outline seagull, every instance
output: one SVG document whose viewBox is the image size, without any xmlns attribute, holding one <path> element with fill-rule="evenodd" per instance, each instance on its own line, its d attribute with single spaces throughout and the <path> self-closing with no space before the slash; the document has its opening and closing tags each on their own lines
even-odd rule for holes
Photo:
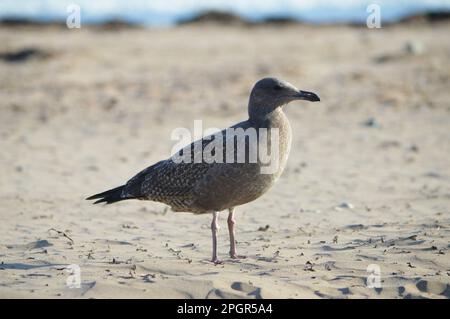
<svg viewBox="0 0 450 319">
<path fill-rule="evenodd" d="M 89 197 L 86 200 L 96 200 L 93 204 L 104 203 L 109 204 L 129 199 L 148 200 L 163 203 L 171 207 L 173 212 L 190 212 L 196 214 L 212 214 L 211 230 L 212 234 L 212 263 L 220 263 L 217 252 L 218 217 L 220 211 L 228 210 L 227 220 L 230 243 L 229 256 L 233 259 L 246 258 L 237 254 L 235 234 L 235 208 L 259 198 L 271 188 L 283 171 L 287 161 L 291 144 L 291 128 L 287 117 L 283 111 L 283 107 L 292 101 L 301 100 L 315 102 L 320 100 L 316 94 L 298 89 L 290 83 L 274 77 L 267 77 L 256 82 L 251 91 L 248 106 L 248 119 L 219 132 L 196 141 L 182 148 L 169 158 L 158 162 L 140 172 L 123 185 Z M 254 156 L 265 144 L 272 154 L 269 162 L 264 162 L 260 156 Z M 277 164 L 267 170 L 272 162 Z M 215 159 L 222 157 L 222 160 L 211 160 L 211 156 Z M 204 156 L 206 151 L 210 156 Z M 203 155 L 198 160 L 198 154 Z"/>
</svg>

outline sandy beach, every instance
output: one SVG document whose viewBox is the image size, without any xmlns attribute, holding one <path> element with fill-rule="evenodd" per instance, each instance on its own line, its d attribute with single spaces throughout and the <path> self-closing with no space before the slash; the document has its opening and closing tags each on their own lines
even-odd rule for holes
<svg viewBox="0 0 450 319">
<path fill-rule="evenodd" d="M 58 27 L 0 27 L 0 204 L 0 298 L 450 298 L 450 60 L 449 23 L 400 24 L 378 29 L 346 26 L 262 25 L 253 27 L 189 25 L 164 29 L 124 28 L 112 30 L 84 27 L 78 30 Z M 88 196 L 119 185 L 144 168 L 171 155 L 173 129 L 181 127 L 192 129 L 195 120 L 203 120 L 204 127 L 224 128 L 247 118 L 248 95 L 254 82 L 266 76 L 276 76 L 321 96 L 321 103 L 292 102 L 285 108 L 293 130 L 293 144 L 287 167 L 277 184 L 264 197 L 236 209 L 238 252 L 249 257 L 237 261 L 229 259 L 226 213 L 222 213 L 218 255 L 225 263 L 216 266 L 209 261 L 211 251 L 210 216 L 174 213 L 160 203 L 127 201 L 107 206 L 95 206 L 84 200 Z M 68 265 L 79 266 L 81 288 L 68 287 Z M 380 288 L 368 288 L 368 268 L 380 270 Z"/>
</svg>

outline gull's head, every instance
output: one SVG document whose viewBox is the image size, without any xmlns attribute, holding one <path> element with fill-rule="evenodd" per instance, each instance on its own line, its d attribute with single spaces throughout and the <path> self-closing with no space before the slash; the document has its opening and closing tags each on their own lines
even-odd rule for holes
<svg viewBox="0 0 450 319">
<path fill-rule="evenodd" d="M 273 107 L 275 108 L 296 100 L 305 100 L 313 102 L 320 101 L 320 98 L 315 94 L 311 92 L 300 90 L 291 84 L 285 81 L 272 77 L 268 77 L 260 80 L 255 84 L 251 92 L 250 99 L 250 105 L 259 106 Z"/>
</svg>

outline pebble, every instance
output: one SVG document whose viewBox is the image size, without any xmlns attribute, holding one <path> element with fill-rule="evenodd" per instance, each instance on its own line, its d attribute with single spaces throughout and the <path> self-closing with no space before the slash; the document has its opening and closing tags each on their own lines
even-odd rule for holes
<svg viewBox="0 0 450 319">
<path fill-rule="evenodd" d="M 425 47 L 423 43 L 419 41 L 409 41 L 405 44 L 404 49 L 405 53 L 409 54 L 410 55 L 414 55 L 416 56 L 424 54 L 426 50 L 425 51 Z"/>
</svg>

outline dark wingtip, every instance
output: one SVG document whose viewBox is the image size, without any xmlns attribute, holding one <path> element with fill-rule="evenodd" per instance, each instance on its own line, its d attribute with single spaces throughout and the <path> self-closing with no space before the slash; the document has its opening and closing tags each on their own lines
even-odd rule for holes
<svg viewBox="0 0 450 319">
<path fill-rule="evenodd" d="M 87 200 L 91 200 L 99 198 L 98 195 L 94 195 L 90 196 L 84 199 Z"/>
<path fill-rule="evenodd" d="M 122 195 L 122 191 L 124 187 L 125 186 L 120 186 L 113 189 L 97 194 L 85 198 L 85 200 L 90 200 L 99 199 L 92 204 L 104 203 L 102 202 L 104 202 L 108 204 L 123 200 Z"/>
<path fill-rule="evenodd" d="M 104 202 L 107 203 L 107 200 L 105 198 L 101 198 L 103 199 L 100 199 L 94 202 L 93 204 L 96 205 L 94 204 L 99 204 Z"/>
</svg>

